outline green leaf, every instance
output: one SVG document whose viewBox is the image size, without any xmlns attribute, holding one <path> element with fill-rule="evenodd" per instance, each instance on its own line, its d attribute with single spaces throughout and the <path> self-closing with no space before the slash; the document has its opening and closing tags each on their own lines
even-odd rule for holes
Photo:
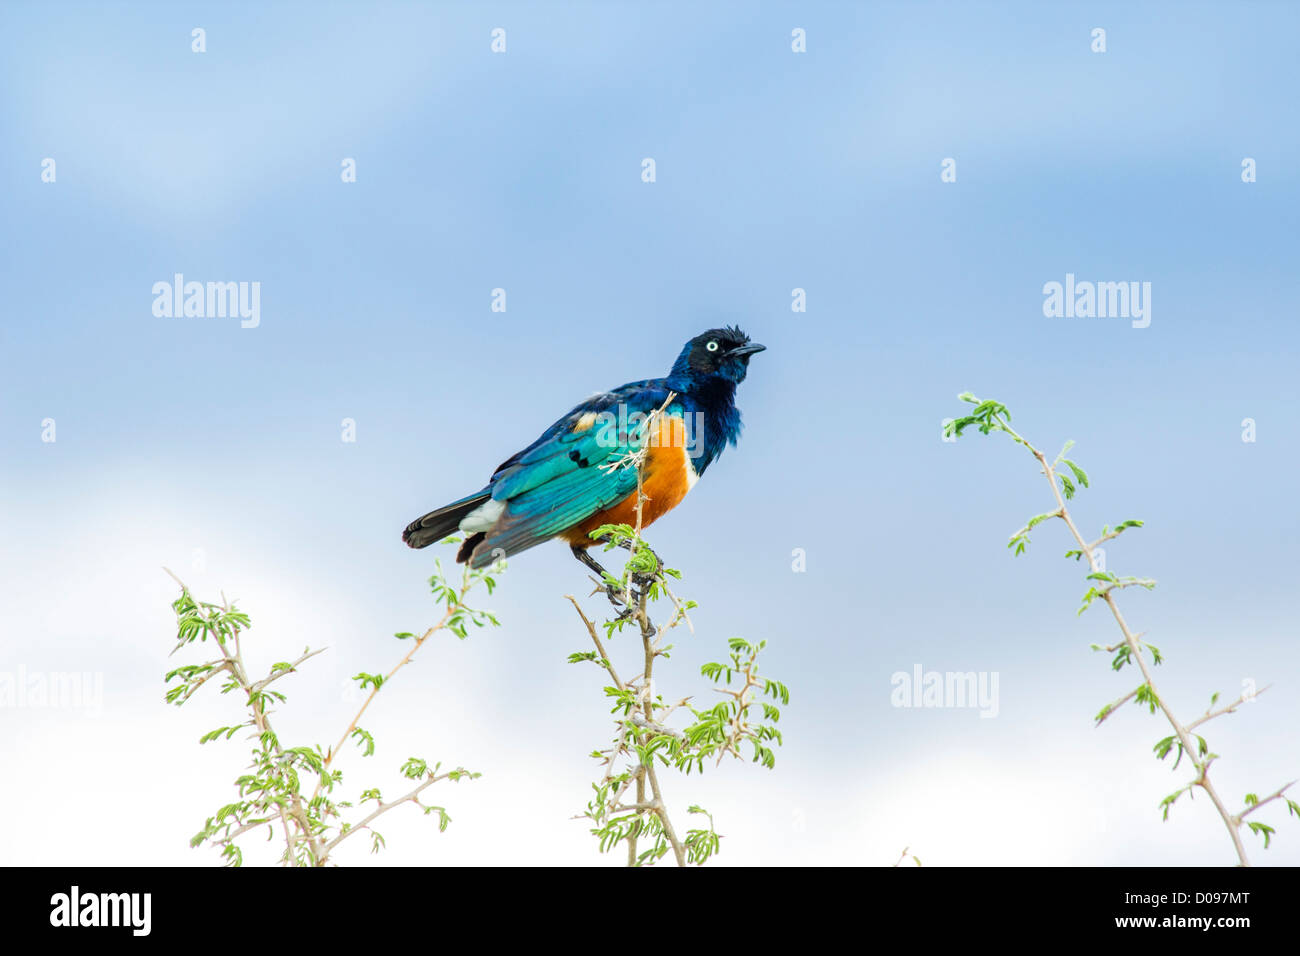
<svg viewBox="0 0 1300 956">
<path fill-rule="evenodd" d="M 1265 850 L 1269 848 L 1272 835 L 1276 832 L 1274 828 L 1264 823 L 1253 821 L 1247 821 L 1247 825 L 1254 833 L 1263 837 Z"/>
<path fill-rule="evenodd" d="M 1071 471 L 1080 485 L 1084 487 L 1089 487 L 1089 482 L 1086 473 L 1074 462 L 1068 459 L 1060 459 Z"/>
</svg>

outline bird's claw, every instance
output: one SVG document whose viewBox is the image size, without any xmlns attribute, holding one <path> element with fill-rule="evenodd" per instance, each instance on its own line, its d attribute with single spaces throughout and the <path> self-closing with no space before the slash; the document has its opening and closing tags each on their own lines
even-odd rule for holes
<svg viewBox="0 0 1300 956">
<path fill-rule="evenodd" d="M 584 549 L 574 546 L 572 549 L 574 556 L 599 576 L 596 581 L 598 591 L 603 589 L 611 604 L 620 610 L 615 620 L 625 620 L 634 616 L 643 596 L 653 584 L 658 576 L 662 563 L 654 552 L 650 551 L 656 562 L 656 569 L 651 573 L 634 572 L 631 577 L 631 588 L 627 589 L 609 583 L 610 574 Z M 630 549 L 630 541 L 619 544 Z"/>
</svg>

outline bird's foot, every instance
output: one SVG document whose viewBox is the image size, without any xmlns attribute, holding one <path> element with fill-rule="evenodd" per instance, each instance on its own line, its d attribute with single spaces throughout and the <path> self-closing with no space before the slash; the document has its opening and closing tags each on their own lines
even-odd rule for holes
<svg viewBox="0 0 1300 956">
<path fill-rule="evenodd" d="M 611 603 L 617 608 L 621 608 L 619 619 L 630 616 L 633 608 L 627 603 L 625 591 L 609 582 L 612 577 L 601 564 L 591 557 L 585 548 L 574 545 L 570 548 L 575 557 L 597 575 L 600 583 Z"/>
<path fill-rule="evenodd" d="M 620 611 L 614 620 L 625 620 L 634 616 L 644 597 L 659 577 L 663 566 L 662 562 L 654 551 L 642 543 L 642 547 L 649 552 L 655 561 L 654 570 L 647 572 L 632 572 L 629 589 L 610 583 L 613 578 L 600 563 L 593 558 L 585 548 L 574 545 L 570 549 L 575 557 L 598 576 L 598 580 L 611 604 Z M 631 550 L 631 541 L 619 542 L 620 547 Z"/>
</svg>

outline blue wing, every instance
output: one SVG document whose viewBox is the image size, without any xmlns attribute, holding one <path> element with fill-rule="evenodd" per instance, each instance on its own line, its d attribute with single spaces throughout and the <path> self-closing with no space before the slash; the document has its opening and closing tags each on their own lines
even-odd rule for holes
<svg viewBox="0 0 1300 956">
<path fill-rule="evenodd" d="M 636 489 L 636 469 L 620 466 L 621 457 L 640 447 L 642 436 L 637 424 L 662 405 L 670 393 L 662 380 L 646 380 L 632 383 L 582 402 L 544 432 L 537 440 L 498 467 L 485 491 L 504 508 L 482 542 L 474 546 L 474 555 L 488 559 L 497 548 L 510 555 L 549 539 L 631 495 Z"/>
</svg>

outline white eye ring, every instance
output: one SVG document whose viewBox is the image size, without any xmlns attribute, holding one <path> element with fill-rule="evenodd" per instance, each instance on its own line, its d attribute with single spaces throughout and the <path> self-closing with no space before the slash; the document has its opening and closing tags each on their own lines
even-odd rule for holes
<svg viewBox="0 0 1300 956">
<path fill-rule="evenodd" d="M 718 350 L 719 346 L 717 341 L 709 341 L 706 346 L 706 349 L 711 352 Z"/>
</svg>

